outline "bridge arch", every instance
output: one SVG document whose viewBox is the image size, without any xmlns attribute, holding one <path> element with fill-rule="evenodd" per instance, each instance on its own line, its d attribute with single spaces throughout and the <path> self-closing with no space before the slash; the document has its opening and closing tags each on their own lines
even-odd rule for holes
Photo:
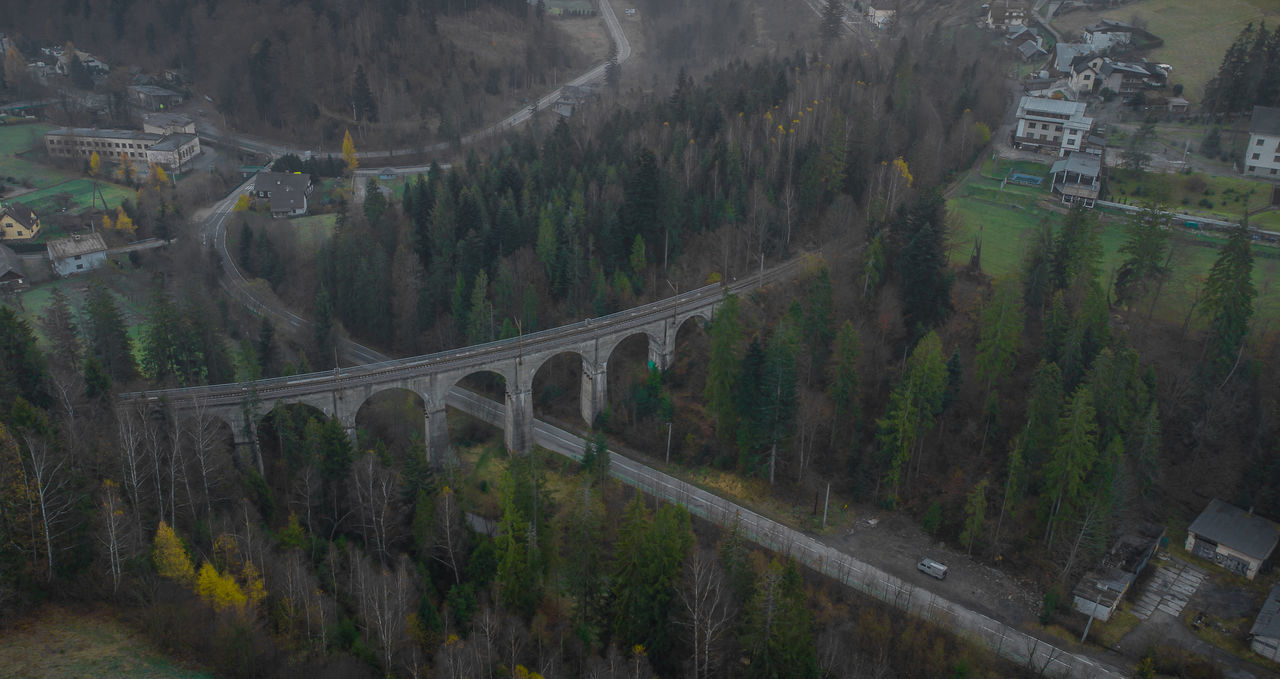
<svg viewBox="0 0 1280 679">
<path fill-rule="evenodd" d="M 408 454 L 417 444 L 426 445 L 428 435 L 426 427 L 427 400 L 422 393 L 412 388 L 394 384 L 387 384 L 371 389 L 357 407 L 353 419 L 355 428 L 369 437 L 370 444 L 380 440 L 395 457 L 400 458 Z"/>
<path fill-rule="evenodd" d="M 595 358 L 579 348 L 569 348 L 562 351 L 545 353 L 527 364 L 532 398 L 531 404 L 534 415 L 541 412 L 564 418 L 579 412 L 589 425 L 597 411 L 592 406 L 597 390 L 603 390 L 603 383 L 598 385 L 595 376 L 599 372 Z"/>
</svg>

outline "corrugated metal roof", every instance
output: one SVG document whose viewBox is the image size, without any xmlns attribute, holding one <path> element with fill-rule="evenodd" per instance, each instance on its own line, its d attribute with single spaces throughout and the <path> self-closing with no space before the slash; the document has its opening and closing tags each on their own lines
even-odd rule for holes
<svg viewBox="0 0 1280 679">
<path fill-rule="evenodd" d="M 1253 112 L 1250 124 L 1249 130 L 1251 134 L 1280 135 L 1280 108 L 1276 108 L 1260 106 L 1255 106 Z"/>
<path fill-rule="evenodd" d="M 93 233 L 75 235 L 70 237 L 52 240 L 47 243 L 47 250 L 50 258 L 56 260 L 103 251 L 107 249 L 105 242 L 100 233 L 92 232 Z"/>
<path fill-rule="evenodd" d="M 1273 522 L 1261 517 L 1253 515 L 1239 508 L 1215 498 L 1187 529 L 1197 535 L 1263 561 L 1271 554 L 1280 538 L 1280 528 Z"/>
<path fill-rule="evenodd" d="M 1271 591 L 1255 621 L 1250 631 L 1250 635 L 1274 638 L 1280 638 L 1280 584 L 1277 584 Z"/>
</svg>

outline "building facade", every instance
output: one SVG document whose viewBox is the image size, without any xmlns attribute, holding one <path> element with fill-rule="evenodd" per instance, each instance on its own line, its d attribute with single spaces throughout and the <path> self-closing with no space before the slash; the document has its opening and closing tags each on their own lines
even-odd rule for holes
<svg viewBox="0 0 1280 679">
<path fill-rule="evenodd" d="M 95 232 L 87 234 L 78 234 L 68 237 L 49 241 L 47 245 L 47 253 L 56 274 L 63 277 L 79 273 L 85 273 L 101 266 L 106 262 L 107 247 L 101 235 Z"/>
<path fill-rule="evenodd" d="M 1250 139 L 1245 152 L 1244 162 L 1245 174 L 1274 178 L 1280 177 L 1280 108 L 1255 106 L 1250 125 Z"/>
<path fill-rule="evenodd" d="M 1064 100 L 1023 96 L 1017 109 L 1017 121 L 1013 141 L 1013 146 L 1063 156 L 1072 151 L 1080 151 L 1094 121 L 1084 115 L 1087 106 L 1083 103 Z"/>
<path fill-rule="evenodd" d="M 0 240 L 22 240 L 34 237 L 39 231 L 41 226 L 39 218 L 34 211 L 21 204 L 15 203 L 11 203 L 0 206 Z"/>
<path fill-rule="evenodd" d="M 1189 553 L 1222 566 L 1232 572 L 1252 580 L 1269 560 L 1280 538 L 1280 525 L 1215 498 L 1189 527 L 1185 547 Z"/>
<path fill-rule="evenodd" d="M 144 166 L 155 164 L 171 170 L 176 170 L 200 153 L 200 141 L 198 136 L 191 134 L 171 134 L 165 135 L 149 132 L 86 128 L 59 128 L 45 133 L 45 149 L 51 157 L 88 159 L 96 152 L 102 162 L 109 163 L 127 159 L 133 164 Z"/>
<path fill-rule="evenodd" d="M 1280 583 L 1273 587 L 1263 605 L 1250 631 L 1250 644 L 1253 651 L 1270 660 L 1280 662 Z"/>
</svg>

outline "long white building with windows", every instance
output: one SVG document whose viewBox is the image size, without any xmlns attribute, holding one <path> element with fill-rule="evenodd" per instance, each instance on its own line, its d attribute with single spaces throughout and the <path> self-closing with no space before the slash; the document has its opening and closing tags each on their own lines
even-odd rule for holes
<svg viewBox="0 0 1280 679">
<path fill-rule="evenodd" d="M 44 138 L 47 153 L 53 158 L 88 158 L 97 153 L 101 162 L 111 164 L 126 158 L 135 165 L 144 167 L 153 164 L 172 170 L 179 169 L 200 153 L 200 143 L 198 135 L 182 133 L 161 134 L 131 130 L 121 130 L 86 128 L 59 128 L 46 133 Z"/>
</svg>

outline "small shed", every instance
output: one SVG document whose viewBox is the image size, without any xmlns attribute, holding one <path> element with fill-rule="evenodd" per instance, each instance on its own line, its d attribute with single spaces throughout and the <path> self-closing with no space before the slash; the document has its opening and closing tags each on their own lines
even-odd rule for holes
<svg viewBox="0 0 1280 679">
<path fill-rule="evenodd" d="M 1104 557 L 1098 568 L 1086 573 L 1073 591 L 1073 608 L 1103 622 L 1107 622 L 1123 598 L 1158 548 L 1164 535 L 1164 528 L 1157 524 L 1141 524 L 1120 536 Z"/>
<path fill-rule="evenodd" d="M 1189 106 L 1189 101 L 1182 97 L 1173 97 L 1166 100 L 1166 104 L 1168 112 L 1173 113 L 1187 113 Z"/>
<path fill-rule="evenodd" d="M 8 292 L 20 290 L 27 288 L 26 275 L 21 260 L 17 254 L 10 248 L 0 245 L 0 292 Z"/>
<path fill-rule="evenodd" d="M 1257 653 L 1273 661 L 1280 661 L 1280 584 L 1276 584 L 1270 592 L 1250 631 L 1251 648 Z"/>
<path fill-rule="evenodd" d="M 1269 560 L 1280 540 L 1280 526 L 1269 520 L 1215 498 L 1189 527 L 1185 547 L 1191 554 L 1218 564 L 1237 574 L 1252 580 Z"/>
<path fill-rule="evenodd" d="M 57 275 L 64 276 L 86 272 L 99 267 L 106 262 L 107 247 L 101 235 L 94 232 L 86 234 L 76 234 L 69 237 L 51 240 L 47 244 L 48 256 Z"/>
</svg>

